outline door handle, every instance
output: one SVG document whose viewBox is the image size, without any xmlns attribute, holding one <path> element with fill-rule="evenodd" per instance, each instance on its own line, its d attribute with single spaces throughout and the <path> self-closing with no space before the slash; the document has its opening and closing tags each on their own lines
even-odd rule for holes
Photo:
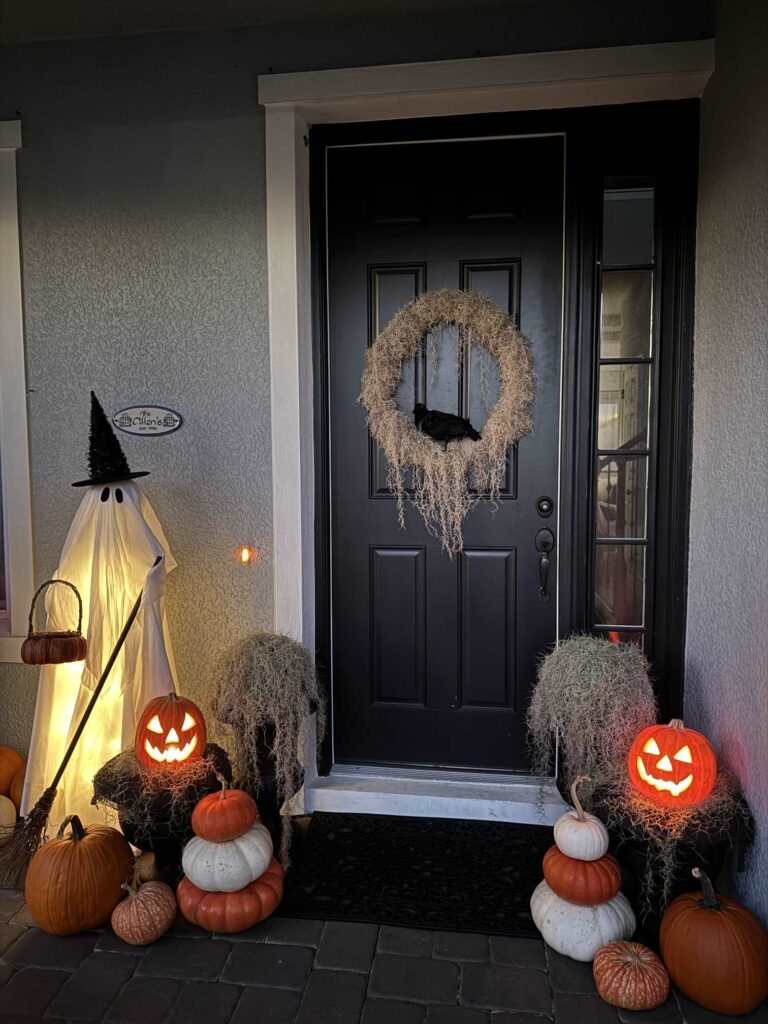
<svg viewBox="0 0 768 1024">
<path fill-rule="evenodd" d="M 535 547 L 539 555 L 539 598 L 542 603 L 548 602 L 550 598 L 548 587 L 550 563 L 550 555 L 555 546 L 555 539 L 551 530 L 547 528 L 541 528 L 535 536 Z"/>
</svg>

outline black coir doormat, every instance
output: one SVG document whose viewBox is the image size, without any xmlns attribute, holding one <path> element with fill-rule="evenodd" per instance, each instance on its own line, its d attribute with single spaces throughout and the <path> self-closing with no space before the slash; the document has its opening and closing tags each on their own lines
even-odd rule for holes
<svg viewBox="0 0 768 1024">
<path fill-rule="evenodd" d="M 279 916 L 358 921 L 446 930 L 477 931 L 513 935 L 538 935 L 528 910 L 531 893 L 542 878 L 541 860 L 552 841 L 552 827 L 446 819 L 346 814 L 315 813 L 302 843 L 293 855 L 293 865 L 287 875 L 284 900 L 277 912 Z"/>
</svg>

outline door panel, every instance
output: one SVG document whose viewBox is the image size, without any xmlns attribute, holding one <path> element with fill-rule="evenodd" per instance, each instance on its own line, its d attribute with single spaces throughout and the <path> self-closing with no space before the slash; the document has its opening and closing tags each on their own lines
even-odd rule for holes
<svg viewBox="0 0 768 1024">
<path fill-rule="evenodd" d="M 543 524 L 556 531 L 556 515 L 542 523 L 534 506 L 542 494 L 557 499 L 558 469 L 563 207 L 563 137 L 550 137 L 328 148 L 328 292 L 333 738 L 336 761 L 526 770 L 524 713 L 537 659 L 556 634 L 556 561 L 550 572 L 550 597 L 541 600 L 535 534 Z M 505 486 L 496 510 L 483 502 L 464 522 L 464 553 L 448 559 L 413 508 L 406 508 L 406 530 L 400 530 L 383 454 L 369 436 L 358 398 L 366 348 L 395 313 L 414 296 L 439 287 L 480 290 L 508 310 L 532 343 L 537 381 L 533 434 L 512 448 Z M 448 325 L 426 339 L 420 356 L 405 368 L 396 400 L 410 414 L 415 402 L 467 416 L 481 431 L 499 392 L 495 365 L 477 345 L 462 364 L 456 357 L 456 330 Z"/>
</svg>

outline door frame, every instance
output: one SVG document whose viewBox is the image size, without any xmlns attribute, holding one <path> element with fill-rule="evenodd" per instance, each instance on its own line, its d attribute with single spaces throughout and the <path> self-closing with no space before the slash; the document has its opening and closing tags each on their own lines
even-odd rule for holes
<svg viewBox="0 0 768 1024">
<path fill-rule="evenodd" d="M 309 132 L 311 126 L 520 111 L 534 111 L 699 98 L 714 68 L 714 41 L 704 40 L 364 68 L 259 76 L 259 101 L 265 108 L 266 205 L 272 447 L 274 628 L 303 642 L 313 653 L 317 647 L 318 593 L 322 594 L 328 568 L 317 562 L 315 528 L 317 488 L 322 499 L 322 474 L 316 471 L 323 454 L 315 451 L 316 410 L 314 357 L 318 331 L 312 312 L 321 302 L 313 269 L 312 209 Z M 567 288 L 565 325 L 574 325 L 588 314 Z M 314 740 L 309 736 L 304 758 L 310 780 L 315 768 Z M 563 451 L 578 448 L 578 438 L 563 435 Z M 568 366 L 564 366 L 563 389 L 569 386 Z M 560 560 L 563 574 L 568 572 L 565 558 Z M 330 767 L 327 754 L 322 768 Z"/>
</svg>

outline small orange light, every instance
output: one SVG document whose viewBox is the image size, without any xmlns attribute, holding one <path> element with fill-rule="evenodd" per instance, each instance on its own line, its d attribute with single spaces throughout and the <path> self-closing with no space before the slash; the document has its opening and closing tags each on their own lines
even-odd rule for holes
<svg viewBox="0 0 768 1024">
<path fill-rule="evenodd" d="M 238 556 L 241 563 L 244 566 L 250 565 L 255 557 L 255 552 L 252 547 L 245 545 L 238 549 Z"/>
</svg>

